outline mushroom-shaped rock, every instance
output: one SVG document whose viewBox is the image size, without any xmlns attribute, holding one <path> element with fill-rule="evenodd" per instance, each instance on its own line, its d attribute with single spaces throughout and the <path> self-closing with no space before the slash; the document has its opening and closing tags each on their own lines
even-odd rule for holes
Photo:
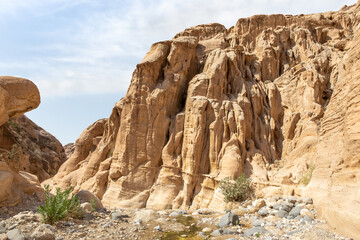
<svg viewBox="0 0 360 240">
<path fill-rule="evenodd" d="M 0 125 L 6 122 L 9 118 L 18 116 L 26 112 L 38 107 L 40 103 L 40 95 L 39 91 L 37 87 L 34 83 L 27 79 L 15 77 L 7 76 L 0 76 Z"/>
</svg>

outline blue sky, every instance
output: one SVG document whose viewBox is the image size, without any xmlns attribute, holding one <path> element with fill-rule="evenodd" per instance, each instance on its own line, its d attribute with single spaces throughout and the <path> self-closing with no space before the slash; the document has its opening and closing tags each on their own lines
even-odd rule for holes
<svg viewBox="0 0 360 240">
<path fill-rule="evenodd" d="M 152 43 L 172 38 L 177 33 L 188 27 L 205 23 L 218 22 L 229 28 L 235 24 L 238 18 L 259 14 L 283 13 L 288 14 L 313 13 L 340 9 L 345 4 L 349 5 L 354 4 L 356 0 L 304 0 L 300 1 L 288 0 L 255 0 L 251 1 L 239 0 L 161 0 L 155 1 L 145 0 L 0 0 L 0 75 L 8 75 L 28 78 L 38 85 L 43 101 L 37 109 L 26 114 L 36 123 L 54 135 L 64 144 L 74 141 L 86 127 L 98 119 L 108 117 L 115 103 L 124 96 L 130 82 L 132 72 L 138 62 L 140 62 Z"/>
</svg>

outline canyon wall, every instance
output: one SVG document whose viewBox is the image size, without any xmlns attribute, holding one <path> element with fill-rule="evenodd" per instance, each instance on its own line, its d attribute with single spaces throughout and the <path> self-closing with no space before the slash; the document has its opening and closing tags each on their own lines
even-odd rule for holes
<svg viewBox="0 0 360 240">
<path fill-rule="evenodd" d="M 73 155 L 62 165 L 56 176 L 45 183 L 64 188 L 74 186 L 76 191 L 83 189 L 92 191 L 100 198 L 105 206 L 161 209 L 168 208 L 224 208 L 224 203 L 217 184 L 225 177 L 237 178 L 242 172 L 253 179 L 258 197 L 278 194 L 312 196 L 315 204 L 322 217 L 337 227 L 342 221 L 342 231 L 349 235 L 360 234 L 360 228 L 355 224 L 360 219 L 356 213 L 360 211 L 359 193 L 359 128 L 359 73 L 358 69 L 360 4 L 349 6 L 344 6 L 340 11 L 306 15 L 259 15 L 238 20 L 235 26 L 228 29 L 219 24 L 209 24 L 192 27 L 178 34 L 172 40 L 154 43 L 144 58 L 136 67 L 126 96 L 116 104 L 109 119 L 102 119 L 87 128 L 75 143 Z M 304 176 L 310 173 L 312 177 L 310 183 L 303 183 Z M 346 206 L 340 200 L 346 195 Z"/>
</svg>

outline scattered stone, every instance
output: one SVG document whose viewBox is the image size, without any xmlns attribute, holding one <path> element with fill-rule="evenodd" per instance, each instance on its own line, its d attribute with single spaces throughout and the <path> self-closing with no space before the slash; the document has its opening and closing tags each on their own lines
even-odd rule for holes
<svg viewBox="0 0 360 240">
<path fill-rule="evenodd" d="M 223 230 L 222 229 L 218 229 L 214 231 L 211 233 L 211 236 L 219 236 L 223 234 Z"/>
<path fill-rule="evenodd" d="M 253 200 L 252 206 L 258 209 L 259 209 L 265 206 L 266 204 L 266 203 L 264 199 L 258 199 L 254 201 Z"/>
<path fill-rule="evenodd" d="M 39 226 L 38 226 L 31 235 L 31 237 L 35 240 L 55 240 L 55 237 L 56 229 L 52 226 L 48 224 L 43 224 Z"/>
<path fill-rule="evenodd" d="M 135 224 L 140 225 L 142 224 L 142 220 L 140 219 L 136 219 L 134 222 Z"/>
<path fill-rule="evenodd" d="M 114 225 L 113 224 L 112 222 L 109 222 L 104 224 L 103 223 L 102 228 L 108 228 Z"/>
<path fill-rule="evenodd" d="M 314 216 L 308 209 L 304 208 L 305 209 L 301 209 L 300 214 L 303 218 L 304 217 L 307 215 L 314 219 Z"/>
<path fill-rule="evenodd" d="M 234 229 L 230 228 L 229 228 L 225 228 L 227 229 L 223 229 L 223 235 L 235 235 L 239 233 Z"/>
<path fill-rule="evenodd" d="M 295 196 L 289 196 L 287 199 L 288 202 L 295 204 L 298 200 L 299 199 Z"/>
<path fill-rule="evenodd" d="M 58 236 L 54 239 L 57 240 L 64 240 L 64 237 L 62 236 Z"/>
<path fill-rule="evenodd" d="M 18 225 L 19 227 L 19 223 L 17 223 L 10 225 L 8 228 L 8 230 L 12 230 L 16 228 Z"/>
<path fill-rule="evenodd" d="M 197 211 L 199 214 L 206 215 L 210 215 L 214 213 L 214 211 L 207 208 L 200 208 L 202 209 L 198 209 Z"/>
<path fill-rule="evenodd" d="M 288 216 L 288 212 L 283 210 L 279 210 L 278 213 L 278 217 L 283 218 L 287 217 Z"/>
<path fill-rule="evenodd" d="M 180 216 L 180 214 L 176 212 L 173 212 L 168 215 L 171 217 L 176 217 Z"/>
<path fill-rule="evenodd" d="M 111 219 L 116 220 L 123 220 L 124 217 L 127 217 L 120 212 L 113 212 L 111 215 Z"/>
<path fill-rule="evenodd" d="M 229 224 L 236 225 L 239 223 L 239 216 L 231 212 L 229 212 L 227 213 L 221 217 L 220 222 L 219 220 L 218 226 L 221 228 L 227 226 L 231 225 Z"/>
<path fill-rule="evenodd" d="M 309 216 L 310 215 L 305 215 L 304 218 L 303 218 L 305 222 L 310 222 L 310 224 L 313 220 L 314 219 Z"/>
<path fill-rule="evenodd" d="M 7 238 L 10 240 L 25 240 L 25 237 L 21 231 L 22 230 L 16 229 L 14 229 L 7 232 Z"/>
<path fill-rule="evenodd" d="M 280 204 L 274 204 L 273 207 L 273 209 L 278 210 L 280 210 L 281 206 Z"/>
<path fill-rule="evenodd" d="M 247 209 L 240 206 L 241 207 L 232 210 L 232 214 L 233 213 L 239 216 L 243 216 L 244 215 L 248 212 Z"/>
<path fill-rule="evenodd" d="M 261 216 L 267 216 L 268 214 L 268 212 L 266 208 L 264 207 L 262 208 L 258 211 L 258 214 Z"/>
<path fill-rule="evenodd" d="M 205 228 L 204 229 L 203 227 L 202 232 L 207 233 L 213 232 L 212 231 L 212 229 L 207 227 Z"/>
<path fill-rule="evenodd" d="M 294 234 L 299 233 L 302 231 L 300 230 L 294 230 L 296 231 L 292 231 L 286 234 L 290 236 L 292 235 L 296 235 Z"/>
<path fill-rule="evenodd" d="M 158 231 L 162 231 L 162 229 L 160 225 L 158 225 L 154 227 L 154 230 Z"/>
<path fill-rule="evenodd" d="M 297 207 L 292 208 L 290 212 L 289 211 L 289 215 L 295 218 L 296 216 L 300 215 L 301 209 L 303 209 L 299 206 L 295 206 Z"/>
<path fill-rule="evenodd" d="M 156 220 L 158 218 L 158 214 L 153 210 L 149 209 L 143 209 L 136 212 L 134 217 L 134 221 L 140 219 L 143 221 L 141 222 L 148 222 Z"/>
<path fill-rule="evenodd" d="M 264 233 L 268 231 L 263 227 L 255 227 L 253 228 L 252 228 L 245 230 L 244 234 L 246 234 L 244 235 L 248 237 L 252 236 L 257 233 L 263 234 Z"/>
<path fill-rule="evenodd" d="M 265 221 L 263 220 L 254 220 L 252 223 L 253 226 L 256 227 L 265 226 Z"/>
<path fill-rule="evenodd" d="M 288 213 L 291 211 L 292 207 L 293 206 L 290 206 L 285 203 L 283 204 L 282 204 L 279 210 L 279 211 L 282 210 L 287 212 Z"/>
<path fill-rule="evenodd" d="M 6 234 L 2 233 L 1 235 L 0 233 L 0 240 L 7 240 L 8 238 Z"/>
<path fill-rule="evenodd" d="M 187 214 L 187 211 L 185 210 L 180 210 L 179 209 L 178 214 L 182 215 Z"/>
</svg>

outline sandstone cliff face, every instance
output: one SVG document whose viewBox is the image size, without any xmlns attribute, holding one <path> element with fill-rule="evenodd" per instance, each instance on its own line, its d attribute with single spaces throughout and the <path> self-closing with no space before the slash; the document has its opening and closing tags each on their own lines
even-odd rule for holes
<svg viewBox="0 0 360 240">
<path fill-rule="evenodd" d="M 336 224 L 348 217 L 350 222 L 359 219 L 353 214 L 360 211 L 359 198 L 359 90 L 357 64 L 360 3 L 353 6 L 343 8 L 338 12 L 298 16 L 280 15 L 260 15 L 238 21 L 234 27 L 227 29 L 219 24 L 208 24 L 190 28 L 178 34 L 170 41 L 155 43 L 135 70 L 126 96 L 116 104 L 109 119 L 96 122 L 82 133 L 75 145 L 75 151 L 68 161 L 63 164 L 58 173 L 49 183 L 62 187 L 75 186 L 76 191 L 83 189 L 92 191 L 108 206 L 118 207 L 183 208 L 223 208 L 222 196 L 217 187 L 219 180 L 225 177 L 235 178 L 243 172 L 252 177 L 258 188 L 257 195 L 278 194 L 312 194 L 317 207 L 329 222 Z M 314 177 L 306 188 L 300 184 L 301 177 L 315 165 Z M 339 199 L 344 192 L 348 197 L 349 207 L 339 206 Z M 349 234 L 360 234 L 358 226 L 342 227 Z"/>
</svg>

